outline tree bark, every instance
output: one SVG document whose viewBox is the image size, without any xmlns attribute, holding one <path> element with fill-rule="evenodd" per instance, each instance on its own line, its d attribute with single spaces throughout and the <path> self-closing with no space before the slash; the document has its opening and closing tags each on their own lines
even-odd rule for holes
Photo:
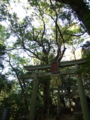
<svg viewBox="0 0 90 120">
<path fill-rule="evenodd" d="M 45 113 L 48 114 L 50 103 L 49 99 L 50 101 L 50 80 L 49 82 L 48 80 L 44 82 L 44 103 Z"/>
<path fill-rule="evenodd" d="M 90 36 L 90 10 L 83 0 L 57 0 L 57 2 L 59 2 L 70 5 L 70 6 L 75 12 L 80 22 L 81 21 L 82 22 L 87 30 L 87 31 Z"/>
</svg>

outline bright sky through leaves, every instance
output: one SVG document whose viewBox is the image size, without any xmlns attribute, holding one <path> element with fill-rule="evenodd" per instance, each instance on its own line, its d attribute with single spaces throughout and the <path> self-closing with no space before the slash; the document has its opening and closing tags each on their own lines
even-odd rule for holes
<svg viewBox="0 0 90 120">
<path fill-rule="evenodd" d="M 27 0 L 11 0 L 9 9 L 10 13 L 14 13 L 15 12 L 19 18 L 19 19 L 21 22 L 24 17 L 25 19 L 25 16 L 30 16 L 34 11 L 33 7 L 30 6 Z M 68 49 L 67 51 L 66 49 L 66 56 L 69 60 L 71 58 L 67 57 L 73 55 L 72 54 L 71 50 L 72 51 L 73 50 Z M 36 27 L 40 25 L 40 21 L 37 21 L 35 17 L 33 24 L 35 25 L 33 26 L 37 26 Z M 50 21 L 47 26 L 48 26 L 48 30 L 49 28 L 49 24 L 52 22 Z M 80 59 L 80 54 L 79 57 Z M 6 22 L 5 24 L 7 24 Z M 30 9 L 29 10 L 29 8 L 30 8 Z M 70 55 L 70 54 L 71 54 L 72 55 Z"/>
</svg>

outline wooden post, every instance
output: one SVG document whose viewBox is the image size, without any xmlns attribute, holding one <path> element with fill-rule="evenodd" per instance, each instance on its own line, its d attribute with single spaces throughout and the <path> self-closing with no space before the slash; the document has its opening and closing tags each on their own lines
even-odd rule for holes
<svg viewBox="0 0 90 120">
<path fill-rule="evenodd" d="M 77 79 L 78 87 L 80 98 L 82 110 L 83 114 L 84 120 L 90 120 L 90 116 L 87 102 L 85 94 L 82 80 L 80 74 L 77 74 Z M 75 69 L 78 69 L 78 65 L 74 66 L 77 68 Z"/>
<path fill-rule="evenodd" d="M 60 94 L 59 90 L 60 90 L 58 86 L 57 97 L 57 117 L 59 115 L 60 111 Z"/>
<path fill-rule="evenodd" d="M 36 102 L 37 97 L 38 85 L 38 75 L 37 77 L 38 72 L 39 71 L 35 70 L 34 78 L 33 82 L 33 86 L 32 95 L 30 109 L 30 113 L 29 120 L 34 120 L 35 116 Z"/>
</svg>

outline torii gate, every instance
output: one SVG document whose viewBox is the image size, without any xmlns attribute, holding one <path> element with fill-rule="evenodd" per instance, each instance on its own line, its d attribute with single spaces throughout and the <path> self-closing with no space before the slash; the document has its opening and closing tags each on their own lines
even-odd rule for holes
<svg viewBox="0 0 90 120">
<path fill-rule="evenodd" d="M 50 76 L 53 74 L 50 72 L 47 73 L 39 72 L 39 70 L 51 69 L 51 64 L 46 64 L 48 65 L 43 65 L 29 66 L 25 66 L 24 68 L 29 71 L 34 71 L 31 76 L 28 74 L 25 75 L 25 78 L 30 78 L 32 75 L 33 79 L 34 77 L 33 84 L 32 99 L 31 100 L 30 113 L 29 120 L 34 120 L 35 114 L 36 100 L 37 96 L 38 84 L 38 79 L 39 77 Z M 90 120 L 89 110 L 88 107 L 86 98 L 83 86 L 82 80 L 80 75 L 78 74 L 76 75 L 77 79 L 78 87 L 80 97 L 82 110 L 83 114 L 84 120 Z M 60 76 L 62 74 L 72 74 L 76 72 L 78 68 L 79 65 L 84 64 L 87 62 L 87 59 L 79 59 L 81 60 L 76 60 L 70 61 L 60 62 L 59 65 L 60 69 L 62 67 L 75 66 L 73 70 L 72 68 L 70 71 L 65 71 L 59 72 Z"/>
</svg>

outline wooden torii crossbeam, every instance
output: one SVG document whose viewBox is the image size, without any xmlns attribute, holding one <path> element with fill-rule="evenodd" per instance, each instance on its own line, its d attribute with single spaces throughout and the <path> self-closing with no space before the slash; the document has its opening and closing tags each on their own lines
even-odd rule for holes
<svg viewBox="0 0 90 120">
<path fill-rule="evenodd" d="M 34 71 L 36 72 L 32 74 L 33 78 L 34 78 L 33 85 L 33 90 L 31 102 L 30 111 L 30 115 L 29 120 L 34 120 L 35 114 L 36 99 L 37 95 L 38 85 L 38 77 L 40 77 L 40 74 L 42 74 L 41 77 L 48 75 L 51 75 L 51 73 L 47 74 L 49 73 L 42 75 L 44 74 L 38 72 L 38 70 L 52 69 L 51 68 L 51 64 L 46 64 L 48 65 L 41 65 L 31 66 L 33 65 L 28 66 L 24 66 L 24 68 L 28 71 Z M 81 103 L 83 115 L 84 116 L 84 120 L 90 120 L 90 117 L 87 103 L 84 90 L 82 81 L 81 76 L 77 74 L 76 79 L 77 77 L 78 88 L 80 96 Z M 81 65 L 86 63 L 87 61 L 87 59 L 79 59 L 81 60 L 76 60 L 70 61 L 60 62 L 59 65 L 60 68 L 71 66 L 75 66 L 74 72 L 73 73 L 77 72 L 75 70 L 76 68 L 76 70 L 78 69 L 78 65 Z M 69 73 L 72 73 L 72 69 Z M 63 74 L 66 72 L 62 72 Z M 68 74 L 68 72 L 65 73 Z"/>
<path fill-rule="evenodd" d="M 60 62 L 59 65 L 60 68 L 63 67 L 73 66 L 77 64 L 79 65 L 84 64 L 87 62 L 87 59 L 80 59 L 78 60 L 74 60 L 70 61 Z M 24 66 L 25 69 L 29 71 L 40 70 L 51 69 L 51 64 L 46 64 L 48 65 L 40 65 L 32 66 L 34 65 Z"/>
</svg>

